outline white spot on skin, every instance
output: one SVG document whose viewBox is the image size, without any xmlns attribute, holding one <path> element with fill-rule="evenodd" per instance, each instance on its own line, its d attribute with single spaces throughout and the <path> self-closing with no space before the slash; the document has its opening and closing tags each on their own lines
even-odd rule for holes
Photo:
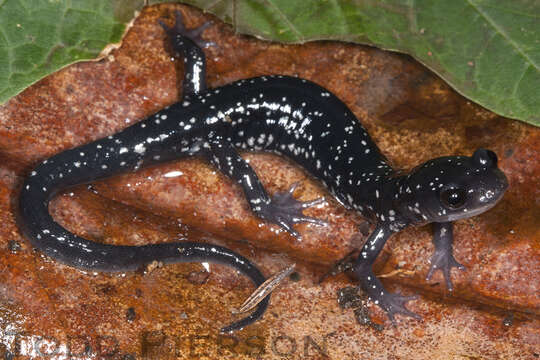
<svg viewBox="0 0 540 360">
<path fill-rule="evenodd" d="M 143 143 L 139 143 L 141 144 L 137 144 L 134 148 L 134 151 L 139 154 L 144 154 L 146 151 L 146 149 Z"/>
</svg>

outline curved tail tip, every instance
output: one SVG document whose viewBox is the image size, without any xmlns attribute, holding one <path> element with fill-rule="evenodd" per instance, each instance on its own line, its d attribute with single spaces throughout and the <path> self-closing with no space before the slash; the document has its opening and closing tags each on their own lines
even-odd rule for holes
<svg viewBox="0 0 540 360">
<path fill-rule="evenodd" d="M 269 304 L 270 296 L 269 293 L 257 306 L 257 307 L 253 313 L 246 317 L 230 324 L 220 329 L 220 334 L 229 334 L 233 332 L 241 330 L 247 326 L 259 320 L 264 314 Z"/>
</svg>

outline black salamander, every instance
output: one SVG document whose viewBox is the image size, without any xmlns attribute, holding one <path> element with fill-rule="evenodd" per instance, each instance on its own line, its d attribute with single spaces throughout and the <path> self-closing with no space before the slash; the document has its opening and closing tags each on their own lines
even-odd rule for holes
<svg viewBox="0 0 540 360">
<path fill-rule="evenodd" d="M 505 175 L 497 168 L 497 156 L 491 151 L 479 148 L 471 157 L 455 156 L 432 159 L 405 175 L 398 174 L 388 163 L 366 131 L 345 104 L 327 90 L 307 80 L 283 76 L 266 76 L 238 81 L 220 88 L 206 90 L 204 44 L 200 36 L 207 24 L 192 30 L 184 29 L 181 14 L 177 13 L 176 24 L 170 28 L 162 24 L 170 39 L 174 50 L 183 56 L 185 72 L 181 101 L 114 135 L 60 153 L 40 163 L 24 181 L 19 200 L 20 228 L 33 245 L 52 258 L 78 268 L 103 271 L 129 271 L 156 260 L 166 262 L 216 262 L 230 265 L 249 277 L 257 287 L 266 279 L 257 268 L 245 258 L 225 248 L 206 244 L 187 242 L 141 246 L 115 246 L 96 243 L 82 238 L 66 230 L 53 220 L 48 211 L 49 200 L 57 193 L 69 187 L 179 158 L 200 155 L 205 157 L 219 170 L 239 183 L 253 212 L 261 218 L 299 237 L 292 225 L 303 222 L 325 225 L 323 221 L 305 216 L 301 211 L 322 201 L 299 202 L 293 198 L 294 185 L 288 192 L 269 195 L 248 163 L 239 156 L 237 149 L 269 151 L 291 158 L 324 184 L 342 205 L 376 221 L 376 228 L 368 238 L 355 263 L 355 272 L 361 285 L 372 301 L 384 309 L 392 321 L 397 313 L 420 318 L 403 305 L 414 297 L 388 293 L 371 269 L 372 265 L 389 237 L 409 226 L 434 223 L 435 233 L 434 240 L 435 250 L 428 275 L 428 280 L 436 269 L 442 270 L 447 286 L 451 290 L 450 271 L 453 267 L 463 268 L 452 256 L 452 221 L 480 214 L 494 206 L 504 193 L 508 185 Z M 222 329 L 225 333 L 240 329 L 261 317 L 268 305 L 268 295 L 249 316 Z"/>
</svg>

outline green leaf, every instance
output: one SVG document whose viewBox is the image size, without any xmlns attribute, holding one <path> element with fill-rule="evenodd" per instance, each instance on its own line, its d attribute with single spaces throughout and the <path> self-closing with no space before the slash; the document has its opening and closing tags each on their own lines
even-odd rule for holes
<svg viewBox="0 0 540 360">
<path fill-rule="evenodd" d="M 208 11 L 233 24 L 238 32 L 251 34 L 264 39 L 293 43 L 324 39 L 354 41 L 410 54 L 430 68 L 466 97 L 501 115 L 518 119 L 540 126 L 540 101 L 537 96 L 540 85 L 540 1 L 536 0 L 255 0 L 190 0 L 185 1 Z M 107 44 L 119 41 L 125 24 L 142 4 L 142 0 L 0 0 L 0 104 L 41 78 L 74 61 L 94 58 Z"/>
<path fill-rule="evenodd" d="M 95 58 L 106 45 L 120 40 L 125 24 L 115 18 L 115 2 L 98 0 L 0 0 L 0 103 L 4 102 L 38 80 L 68 64 L 79 60 Z"/>
<path fill-rule="evenodd" d="M 410 54 L 430 68 L 466 97 L 501 115 L 522 120 L 540 126 L 540 1 L 536 0 L 360 0 L 238 0 L 234 1 L 216 0 L 189 0 L 187 2 L 213 13 L 233 25 L 238 32 L 251 34 L 264 39 L 295 43 L 321 39 L 335 39 L 359 42 Z"/>
</svg>

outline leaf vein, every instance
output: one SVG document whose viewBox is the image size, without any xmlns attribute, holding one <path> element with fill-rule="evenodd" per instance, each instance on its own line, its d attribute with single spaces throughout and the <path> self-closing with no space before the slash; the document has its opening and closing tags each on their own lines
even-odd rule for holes
<svg viewBox="0 0 540 360">
<path fill-rule="evenodd" d="M 506 13 L 527 17 L 535 19 L 540 19 L 540 15 L 535 13 L 524 13 L 497 6 L 486 4 L 482 5 L 486 8 L 497 9 L 495 10 L 503 11 Z"/>
<path fill-rule="evenodd" d="M 528 55 L 520 46 L 520 45 L 513 40 L 497 23 L 474 2 L 474 0 L 467 0 L 468 3 L 488 22 L 507 42 L 524 58 L 538 71 L 540 71 L 540 66 L 533 61 Z"/>
<path fill-rule="evenodd" d="M 516 83 L 512 92 L 512 96 L 510 97 L 515 97 L 516 94 L 520 84 L 524 77 L 526 72 L 527 72 L 531 65 L 527 65 L 522 72 L 519 78 L 516 82 Z M 516 98 L 517 100 L 517 97 Z"/>
<path fill-rule="evenodd" d="M 274 8 L 280 17 L 289 27 L 295 34 L 300 42 L 304 42 L 304 36 L 299 32 L 291 21 L 287 18 L 286 14 L 282 12 L 280 8 L 273 2 L 269 0 L 263 0 L 263 2 L 267 3 L 269 6 Z"/>
<path fill-rule="evenodd" d="M 409 23 L 409 30 L 414 34 L 418 33 L 418 29 L 417 18 L 415 8 L 415 0 L 409 0 L 407 1 L 408 5 L 407 14 L 406 18 L 408 19 Z"/>
<path fill-rule="evenodd" d="M 8 74 L 12 73 L 13 67 L 14 56 L 13 55 L 13 48 L 9 42 L 9 39 L 6 34 L 3 28 L 1 26 L 0 29 L 0 35 L 4 38 L 7 45 L 5 48 L 6 48 L 8 57 Z M 8 79 L 11 77 L 8 75 Z"/>
</svg>

